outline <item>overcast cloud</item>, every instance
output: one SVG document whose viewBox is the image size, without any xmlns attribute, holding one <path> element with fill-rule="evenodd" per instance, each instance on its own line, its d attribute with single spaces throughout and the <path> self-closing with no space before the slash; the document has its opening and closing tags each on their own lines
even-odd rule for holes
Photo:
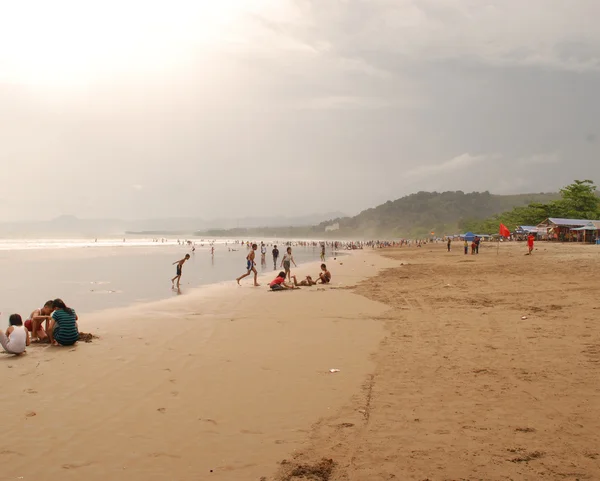
<svg viewBox="0 0 600 481">
<path fill-rule="evenodd" d="M 66 213 L 84 217 L 142 218 L 171 216 L 232 217 L 263 215 L 294 215 L 339 210 L 350 213 L 420 190 L 486 190 L 501 193 L 553 191 L 576 178 L 600 179 L 600 35 L 600 1 L 596 0 L 312 0 L 127 1 L 24 0 L 0 3 L 0 163 L 3 183 L 0 192 L 0 221 L 46 219 Z"/>
</svg>

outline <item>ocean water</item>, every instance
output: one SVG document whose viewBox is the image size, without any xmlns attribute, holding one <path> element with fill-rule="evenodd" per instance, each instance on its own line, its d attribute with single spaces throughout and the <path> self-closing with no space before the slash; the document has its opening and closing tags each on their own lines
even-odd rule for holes
<svg viewBox="0 0 600 481">
<path fill-rule="evenodd" d="M 46 300 L 60 297 L 70 306 L 83 313 L 157 300 L 188 293 L 193 288 L 201 285 L 232 281 L 245 272 L 247 249 L 230 239 L 214 242 L 215 252 L 213 257 L 208 242 L 202 247 L 197 239 L 196 251 L 192 254 L 190 246 L 178 245 L 176 239 L 157 243 L 149 239 L 124 240 L 119 239 L 91 241 L 87 240 L 58 240 L 0 240 L 0 325 L 3 326 L 11 313 L 20 313 L 25 319 L 36 307 L 41 307 Z M 320 259 L 320 247 L 293 246 L 293 253 L 297 264 L 316 261 Z M 184 264 L 180 293 L 172 289 L 171 278 L 175 276 L 175 267 L 172 263 L 182 258 L 188 252 L 192 258 Z M 260 246 L 256 256 L 257 269 L 260 274 L 280 270 L 273 266 L 270 244 L 267 248 L 266 263 L 261 263 Z M 250 285 L 253 279 L 250 275 L 241 282 Z M 279 264 L 285 247 L 278 243 L 280 253 Z M 327 256 L 335 255 L 328 248 Z"/>
</svg>

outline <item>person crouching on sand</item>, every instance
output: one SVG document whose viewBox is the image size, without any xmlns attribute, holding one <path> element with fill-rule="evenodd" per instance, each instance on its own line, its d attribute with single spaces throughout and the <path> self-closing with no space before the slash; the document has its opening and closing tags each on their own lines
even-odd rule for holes
<svg viewBox="0 0 600 481">
<path fill-rule="evenodd" d="M 22 317 L 18 314 L 12 314 L 9 319 L 9 326 L 5 333 L 0 330 L 0 344 L 5 351 L 10 354 L 20 355 L 25 352 L 26 347 L 30 345 L 30 338 L 29 333 L 23 324 Z"/>
<path fill-rule="evenodd" d="M 172 280 L 172 284 L 174 287 L 174 281 L 177 280 L 177 286 L 179 289 L 180 285 L 180 281 L 182 273 L 182 267 L 185 262 L 190 259 L 190 255 L 186 253 L 186 256 L 182 259 L 173 263 L 172 265 L 173 265 L 177 264 L 176 271 L 176 275 Z"/>
<path fill-rule="evenodd" d="M 259 285 L 257 282 L 257 271 L 255 265 L 256 265 L 255 260 L 256 251 L 258 247 L 257 244 L 252 244 L 252 249 L 246 258 L 247 263 L 246 267 L 247 273 L 241 276 L 236 279 L 239 286 L 240 284 L 240 280 L 248 276 L 253 272 L 254 274 L 254 286 L 258 287 Z"/>
<path fill-rule="evenodd" d="M 75 344 L 79 339 L 78 322 L 78 317 L 74 309 L 67 307 L 63 300 L 56 298 L 53 302 L 55 310 L 52 315 L 52 319 L 49 327 L 47 333 L 50 339 L 52 345 L 70 346 Z"/>
<path fill-rule="evenodd" d="M 323 271 L 319 273 L 319 279 L 315 282 L 323 284 L 328 284 L 331 280 L 331 274 L 327 269 L 327 268 L 326 264 L 321 264 L 321 269 Z"/>
<path fill-rule="evenodd" d="M 296 288 L 292 285 L 287 284 L 285 281 L 286 277 L 286 273 L 282 271 L 278 274 L 278 275 L 269 285 L 272 291 L 279 291 L 287 289 L 293 289 Z"/>
<path fill-rule="evenodd" d="M 32 341 L 46 340 L 47 336 L 46 332 L 52 318 L 51 316 L 54 310 L 53 301 L 49 300 L 44 305 L 44 307 L 34 310 L 24 324 L 27 330 L 31 332 Z M 45 320 L 45 329 L 41 326 Z"/>
</svg>

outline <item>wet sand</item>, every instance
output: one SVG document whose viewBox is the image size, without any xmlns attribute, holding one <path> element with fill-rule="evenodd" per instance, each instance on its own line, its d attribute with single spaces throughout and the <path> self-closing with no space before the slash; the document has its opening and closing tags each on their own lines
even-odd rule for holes
<svg viewBox="0 0 600 481">
<path fill-rule="evenodd" d="M 383 337 L 383 325 L 377 319 L 388 307 L 352 293 L 348 288 L 394 262 L 372 253 L 329 260 L 333 278 L 332 286 L 306 288 L 293 292 L 270 293 L 265 285 L 253 289 L 249 280 L 241 286 L 206 286 L 184 296 L 129 308 L 106 311 L 81 318 L 81 329 L 100 338 L 68 349 L 35 344 L 23 357 L 0 355 L 0 369 L 2 381 L 0 423 L 4 435 L 0 440 L 0 479 L 89 480 L 245 480 L 271 476 L 277 469 L 277 462 L 304 445 L 313 423 L 340 410 L 374 368 L 368 358 Z M 296 271 L 316 275 L 317 264 L 307 264 Z"/>
<path fill-rule="evenodd" d="M 388 270 L 384 276 L 361 283 L 355 292 L 391 307 L 380 319 L 387 333 L 373 358 L 376 367 L 366 378 L 363 388 L 343 409 L 316 424 L 304 448 L 283 464 L 274 480 L 302 479 L 291 474 L 315 471 L 314 479 L 339 481 L 386 480 L 599 480 L 600 476 L 600 283 L 598 276 L 600 248 L 596 246 L 538 244 L 533 256 L 524 256 L 525 244 L 503 244 L 498 255 L 495 246 L 483 245 L 479 256 L 464 256 L 458 248 L 448 254 L 443 246 L 389 250 L 385 255 L 408 264 Z M 322 458 L 336 463 L 328 479 L 329 465 Z"/>
</svg>

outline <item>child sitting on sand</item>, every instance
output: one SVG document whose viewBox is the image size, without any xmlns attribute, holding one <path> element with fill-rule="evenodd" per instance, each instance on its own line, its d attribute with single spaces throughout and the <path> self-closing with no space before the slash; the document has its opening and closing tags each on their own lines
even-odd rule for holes
<svg viewBox="0 0 600 481">
<path fill-rule="evenodd" d="M 9 319 L 9 326 L 5 333 L 0 330 L 0 344 L 7 353 L 18 355 L 22 354 L 30 344 L 30 338 L 29 333 L 23 324 L 22 317 L 18 314 L 12 314 Z"/>
<path fill-rule="evenodd" d="M 322 284 L 328 284 L 331 280 L 331 274 L 327 269 L 327 268 L 326 264 L 321 264 L 321 268 L 322 272 L 320 273 L 319 274 L 319 278 L 316 283 L 320 282 Z"/>
<path fill-rule="evenodd" d="M 270 287 L 272 291 L 278 291 L 288 289 L 293 289 L 296 288 L 292 285 L 288 285 L 285 281 L 286 277 L 286 273 L 282 271 L 281 271 L 275 279 L 270 283 Z"/>
</svg>

